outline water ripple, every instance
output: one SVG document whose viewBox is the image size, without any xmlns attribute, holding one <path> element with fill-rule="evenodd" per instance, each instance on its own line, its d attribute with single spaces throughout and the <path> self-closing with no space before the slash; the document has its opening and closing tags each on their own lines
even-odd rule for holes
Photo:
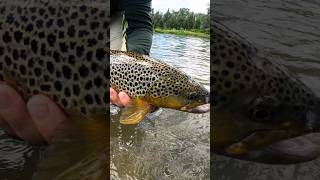
<svg viewBox="0 0 320 180">
<path fill-rule="evenodd" d="M 181 70 L 185 72 L 192 77 L 204 85 L 209 89 L 210 79 L 210 44 L 209 40 L 200 38 L 188 37 L 179 36 L 167 34 L 163 34 L 155 33 L 153 37 L 153 45 L 151 51 L 151 56 L 164 61 Z"/>
</svg>

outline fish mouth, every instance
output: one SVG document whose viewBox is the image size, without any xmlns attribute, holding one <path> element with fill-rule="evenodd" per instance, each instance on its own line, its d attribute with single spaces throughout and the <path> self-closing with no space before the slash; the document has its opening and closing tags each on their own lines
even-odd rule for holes
<svg viewBox="0 0 320 180">
<path fill-rule="evenodd" d="M 306 115 L 305 128 L 304 134 L 301 134 L 298 136 L 273 143 L 265 147 L 258 151 L 259 153 L 265 155 L 260 161 L 267 163 L 276 164 L 288 164 L 305 162 L 313 160 L 320 156 L 320 142 L 319 123 L 320 119 L 319 114 L 314 111 L 307 111 Z"/>
<path fill-rule="evenodd" d="M 238 156 L 231 156 L 239 159 L 252 161 L 261 163 L 272 164 L 292 164 L 306 162 L 316 159 L 320 156 L 320 133 L 313 133 L 304 135 L 289 139 L 288 139 L 273 143 L 267 146 L 257 150 L 250 151 L 244 155 Z"/>
<path fill-rule="evenodd" d="M 265 130 L 252 133 L 242 138 L 238 141 L 226 147 L 225 152 L 221 153 L 230 157 L 257 162 L 271 164 L 291 164 L 305 162 L 313 160 L 320 156 L 320 133 L 299 134 L 290 132 L 289 130 Z"/>
<path fill-rule="evenodd" d="M 248 134 L 244 136 L 235 142 L 225 147 L 225 153 L 231 156 L 239 156 L 246 155 L 248 152 L 258 150 L 276 142 L 280 141 L 284 139 L 288 139 L 289 138 L 288 133 L 288 131 L 284 130 L 258 130 L 260 131 L 255 131 Z"/>
<path fill-rule="evenodd" d="M 204 104 L 191 108 L 183 107 L 179 110 L 191 113 L 205 113 L 210 111 L 210 104 Z"/>
<path fill-rule="evenodd" d="M 198 106 L 197 106 L 190 108 L 190 104 L 188 104 L 188 105 L 181 108 L 179 109 L 182 111 L 188 112 L 191 113 L 205 113 L 210 111 L 210 96 L 206 96 L 203 101 L 200 101 Z"/>
<path fill-rule="evenodd" d="M 274 147 L 271 149 L 275 149 L 279 150 L 282 149 L 286 151 L 284 147 L 289 144 L 290 140 L 294 140 L 296 138 L 301 137 L 307 134 L 319 132 L 319 118 L 318 114 L 311 111 L 307 111 L 304 120 L 298 120 L 289 122 L 285 122 L 280 128 L 270 129 L 262 129 L 256 130 L 247 134 L 239 139 L 235 142 L 225 148 L 225 151 L 229 154 L 238 156 L 244 155 L 252 151 L 258 151 L 265 148 L 270 147 Z"/>
</svg>

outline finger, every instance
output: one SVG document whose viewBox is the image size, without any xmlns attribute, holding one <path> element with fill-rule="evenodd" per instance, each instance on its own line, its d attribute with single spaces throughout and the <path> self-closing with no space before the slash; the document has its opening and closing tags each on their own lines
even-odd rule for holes
<svg viewBox="0 0 320 180">
<path fill-rule="evenodd" d="M 119 95 L 118 95 L 121 102 L 121 104 L 123 104 L 125 106 L 129 105 L 131 102 L 131 98 L 127 95 L 128 94 L 124 92 L 120 92 Z"/>
<path fill-rule="evenodd" d="M 111 103 L 116 105 L 119 106 L 123 106 L 118 96 L 118 94 L 114 89 L 110 88 L 110 101 Z"/>
<path fill-rule="evenodd" d="M 0 116 L 0 128 L 4 130 L 7 134 L 14 136 L 17 136 L 7 122 Z M 5 82 L 1 81 L 0 80 L 0 84 L 6 84 Z"/>
<path fill-rule="evenodd" d="M 9 125 L 10 124 L 6 123 L 6 122 L 1 116 L 0 119 L 0 128 L 4 130 L 7 134 L 14 136 L 17 136 Z"/>
<path fill-rule="evenodd" d="M 66 120 L 66 116 L 63 111 L 59 108 L 59 106 L 54 103 L 51 99 L 46 96 L 42 95 L 35 95 L 28 101 L 27 106 L 33 122 L 40 133 L 48 143 L 50 141 L 54 135 L 55 131 L 62 123 L 62 122 Z"/>
<path fill-rule="evenodd" d="M 26 108 L 25 102 L 23 100 L 19 94 L 12 88 L 7 85 L 0 84 L 0 115 L 7 124 L 11 127 L 15 134 L 16 134 L 22 139 L 32 143 L 39 143 L 43 141 L 43 137 L 42 137 L 33 123 L 29 114 Z"/>
</svg>

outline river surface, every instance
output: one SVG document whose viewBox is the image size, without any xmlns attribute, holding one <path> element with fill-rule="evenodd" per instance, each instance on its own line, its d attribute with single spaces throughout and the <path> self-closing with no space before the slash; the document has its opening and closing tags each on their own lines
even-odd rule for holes
<svg viewBox="0 0 320 180">
<path fill-rule="evenodd" d="M 253 44 L 269 58 L 284 66 L 293 74 L 313 90 L 316 94 L 320 96 L 320 2 L 316 0 L 303 0 L 299 1 L 285 0 L 214 0 L 210 7 L 213 9 L 213 16 L 225 25 L 245 38 Z M 212 156 L 213 170 L 212 168 L 213 179 L 220 180 L 315 180 L 320 179 L 320 159 L 305 163 L 284 166 L 278 165 L 268 165 L 237 160 L 220 156 Z"/>
<path fill-rule="evenodd" d="M 20 140 L 11 137 L 6 134 L 0 128 L 0 179 L 7 180 L 14 180 L 31 179 L 32 176 L 36 168 L 36 165 L 40 156 L 41 148 L 40 146 L 32 146 L 29 144 Z"/>
<path fill-rule="evenodd" d="M 209 113 L 201 114 L 193 114 L 181 112 L 173 110 L 163 109 L 155 113 L 136 126 L 123 126 L 119 124 L 119 112 L 114 108 L 112 108 L 111 139 L 111 173 L 114 179 L 175 179 L 179 180 L 184 179 L 209 179 L 210 171 L 210 120 Z M 210 44 L 209 40 L 198 38 L 155 33 L 153 37 L 153 45 L 151 51 L 151 57 L 160 59 L 185 72 L 201 83 L 209 90 L 210 68 Z"/>
</svg>

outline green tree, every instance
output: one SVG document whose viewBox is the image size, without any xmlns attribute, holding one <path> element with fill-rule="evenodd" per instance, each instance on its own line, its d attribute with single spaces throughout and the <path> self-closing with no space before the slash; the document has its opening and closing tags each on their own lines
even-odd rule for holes
<svg viewBox="0 0 320 180">
<path fill-rule="evenodd" d="M 154 28 L 173 29 L 195 30 L 200 30 L 205 32 L 209 32 L 210 20 L 210 9 L 208 8 L 206 14 L 202 13 L 196 13 L 192 12 L 187 8 L 182 8 L 177 11 L 170 11 L 170 9 L 169 9 L 163 14 L 158 11 L 156 12 L 155 13 L 153 9 L 151 13 L 151 14 L 153 22 Z"/>
</svg>

